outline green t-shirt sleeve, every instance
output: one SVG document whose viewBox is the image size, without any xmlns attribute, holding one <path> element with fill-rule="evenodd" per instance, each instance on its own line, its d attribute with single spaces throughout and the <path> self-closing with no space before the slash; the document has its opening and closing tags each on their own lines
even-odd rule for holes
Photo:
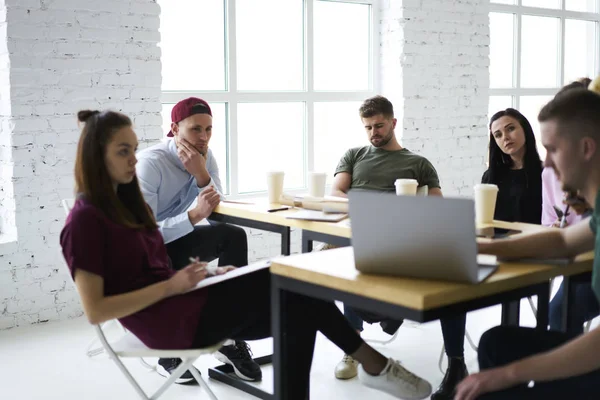
<svg viewBox="0 0 600 400">
<path fill-rule="evenodd" d="M 597 233 L 597 221 L 595 213 L 594 213 L 591 218 L 589 224 L 591 230 L 594 234 L 595 236 Z"/>
<path fill-rule="evenodd" d="M 429 189 L 436 188 L 440 188 L 439 178 L 436 170 L 432 164 L 427 159 L 423 159 L 420 169 L 420 173 L 419 184 L 420 186 L 427 185 Z"/>
<path fill-rule="evenodd" d="M 339 162 L 337 166 L 335 171 L 334 176 L 342 172 L 346 172 L 352 174 L 354 166 L 356 159 L 356 153 L 355 149 L 349 149 L 343 156 Z"/>
</svg>

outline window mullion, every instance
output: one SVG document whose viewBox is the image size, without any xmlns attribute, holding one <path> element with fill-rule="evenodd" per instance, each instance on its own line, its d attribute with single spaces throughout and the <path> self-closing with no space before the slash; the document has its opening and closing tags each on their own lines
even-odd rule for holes
<svg viewBox="0 0 600 400">
<path fill-rule="evenodd" d="M 305 68 L 305 88 L 308 93 L 307 100 L 305 104 L 305 147 L 304 152 L 305 156 L 304 177 L 304 182 L 307 186 L 307 172 L 314 170 L 314 133 L 315 129 L 314 122 L 314 96 L 312 95 L 314 92 L 314 26 L 313 22 L 314 8 L 314 2 L 317 0 L 305 0 L 304 31 L 305 44 L 304 48 L 305 60 L 304 64 Z"/>
<path fill-rule="evenodd" d="M 227 47 L 226 52 L 228 71 L 227 70 L 228 94 L 229 94 L 227 103 L 228 117 L 228 153 L 227 157 L 229 165 L 228 169 L 229 173 L 230 193 L 235 196 L 239 193 L 238 176 L 239 167 L 238 162 L 238 107 L 236 93 L 237 95 L 237 66 L 236 29 L 236 8 L 235 6 L 236 0 L 225 0 L 227 3 L 227 22 L 226 29 Z"/>
<path fill-rule="evenodd" d="M 521 55 L 522 41 L 522 17 L 521 13 L 517 13 L 515 17 L 516 18 L 515 29 L 516 31 L 514 36 L 515 38 L 514 44 L 515 48 L 515 66 L 514 64 L 515 72 L 515 86 L 519 91 L 521 88 L 521 65 L 522 59 Z M 514 100 L 514 106 L 517 110 L 520 106 L 520 96 L 516 96 Z M 519 0 L 519 4 L 522 2 Z"/>
</svg>

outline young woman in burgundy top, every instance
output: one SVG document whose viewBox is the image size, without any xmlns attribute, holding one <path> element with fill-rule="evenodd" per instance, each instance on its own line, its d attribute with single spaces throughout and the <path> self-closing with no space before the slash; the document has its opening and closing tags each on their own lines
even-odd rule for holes
<svg viewBox="0 0 600 400">
<path fill-rule="evenodd" d="M 148 347 L 160 349 L 182 349 L 209 346 L 226 339 L 254 340 L 271 336 L 270 307 L 270 275 L 268 269 L 246 275 L 207 288 L 188 292 L 207 275 L 204 263 L 194 262 L 178 272 L 172 269 L 162 238 L 150 209 L 143 200 L 135 173 L 137 140 L 128 117 L 117 112 L 79 111 L 78 118 L 84 125 L 78 147 L 75 170 L 77 201 L 68 217 L 60 238 L 63 253 L 78 289 L 87 318 L 95 325 L 116 318 Z M 414 375 L 392 359 L 388 359 L 362 341 L 333 303 L 292 294 L 286 297 L 288 331 L 295 336 L 286 350 L 293 362 L 285 367 L 294 399 L 308 399 L 309 377 L 316 332 L 320 331 L 345 352 L 361 363 L 359 378 L 365 385 L 400 398 L 422 399 L 430 395 L 432 389 L 429 383 Z M 234 267 L 219 267 L 217 274 L 227 273 Z"/>
</svg>

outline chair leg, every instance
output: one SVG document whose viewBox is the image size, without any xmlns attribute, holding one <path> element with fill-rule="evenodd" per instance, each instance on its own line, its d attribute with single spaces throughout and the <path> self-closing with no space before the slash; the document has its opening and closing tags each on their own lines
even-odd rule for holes
<svg viewBox="0 0 600 400">
<path fill-rule="evenodd" d="M 534 303 L 532 297 L 529 297 L 527 298 L 533 313 L 537 320 L 537 308 Z"/>
<path fill-rule="evenodd" d="M 476 353 L 478 352 L 478 348 L 474 343 L 474 342 L 471 337 L 467 330 L 466 332 L 465 330 L 465 336 L 468 342 L 471 347 Z"/>
<path fill-rule="evenodd" d="M 445 349 L 445 347 L 443 344 L 442 346 L 439 359 L 438 366 L 439 369 L 443 376 L 444 374 L 445 376 L 445 372 L 443 369 L 443 361 Z"/>
<path fill-rule="evenodd" d="M 171 375 L 163 385 L 151 396 L 150 400 L 154 400 L 159 398 L 170 385 L 174 383 L 176 379 L 177 379 L 187 370 L 192 366 L 194 361 L 196 361 L 198 357 L 190 358 L 183 360 L 181 364 L 171 373 Z"/>
<path fill-rule="evenodd" d="M 212 391 L 204 379 L 203 379 L 195 368 L 190 368 L 189 370 L 196 380 L 200 385 L 207 393 L 211 400 L 218 400 L 218 399 Z"/>
<path fill-rule="evenodd" d="M 399 332 L 399 328 L 390 339 L 386 340 L 366 339 L 364 339 L 365 342 L 370 344 L 374 344 L 385 345 L 389 344 L 394 341 L 397 337 Z"/>
<path fill-rule="evenodd" d="M 143 390 L 124 365 L 118 357 L 111 357 L 121 371 L 125 376 L 129 382 L 140 396 L 143 400 L 150 400 L 147 396 Z"/>
</svg>

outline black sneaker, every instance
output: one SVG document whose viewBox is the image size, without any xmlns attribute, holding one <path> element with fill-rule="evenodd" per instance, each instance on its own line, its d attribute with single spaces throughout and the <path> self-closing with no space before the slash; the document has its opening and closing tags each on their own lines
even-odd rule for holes
<svg viewBox="0 0 600 400">
<path fill-rule="evenodd" d="M 159 374 L 164 377 L 169 378 L 172 373 L 182 362 L 182 360 L 178 358 L 160 358 L 157 365 L 156 369 Z M 176 378 L 175 383 L 182 384 L 193 384 L 198 383 L 188 369 L 177 380 Z M 199 375 L 201 371 L 196 370 Z M 191 368 L 196 368 L 192 366 Z"/>
<path fill-rule="evenodd" d="M 215 352 L 215 358 L 224 363 L 232 366 L 236 375 L 243 380 L 252 381 L 260 381 L 262 378 L 262 372 L 259 365 L 253 360 L 250 348 L 245 341 L 235 341 L 235 345 L 222 346 L 216 354 Z"/>
</svg>

